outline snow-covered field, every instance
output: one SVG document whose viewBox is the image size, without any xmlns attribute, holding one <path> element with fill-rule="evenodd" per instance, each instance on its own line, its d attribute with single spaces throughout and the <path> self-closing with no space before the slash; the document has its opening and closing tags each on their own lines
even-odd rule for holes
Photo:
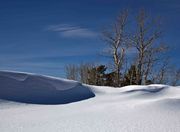
<svg viewBox="0 0 180 132">
<path fill-rule="evenodd" d="M 163 85 L 135 86 L 129 86 L 121 88 L 102 87 L 83 85 L 77 82 L 56 78 L 33 74 L 10 72 L 0 71 L 0 132 L 180 132 L 180 87 L 175 87 Z"/>
</svg>

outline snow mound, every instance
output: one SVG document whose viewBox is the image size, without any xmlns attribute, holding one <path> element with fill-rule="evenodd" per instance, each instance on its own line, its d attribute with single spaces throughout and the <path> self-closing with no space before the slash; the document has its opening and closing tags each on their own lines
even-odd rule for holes
<svg viewBox="0 0 180 132">
<path fill-rule="evenodd" d="M 174 87 L 166 85 L 154 84 L 153 85 L 141 86 L 135 86 L 135 85 L 123 87 L 121 91 L 122 94 L 131 95 L 129 96 L 145 99 L 160 98 L 164 98 L 175 97 L 179 96 L 180 90 L 178 87 Z"/>
<path fill-rule="evenodd" d="M 155 95 L 155 94 L 163 92 L 169 89 L 172 86 L 158 84 L 155 84 L 151 85 L 132 85 L 126 86 L 119 88 L 115 88 L 104 86 L 100 87 L 102 86 L 88 86 L 91 87 L 93 92 L 98 95 L 109 94 L 122 94 L 120 95 L 127 94 L 125 95 L 130 94 L 134 95 L 138 94 L 142 94 L 142 95 L 146 94 L 150 94 Z"/>
<path fill-rule="evenodd" d="M 95 86 L 91 87 L 92 90 L 96 95 L 98 97 L 108 96 L 108 98 L 102 102 L 108 102 L 112 103 L 117 102 L 121 101 L 121 104 L 126 105 L 130 105 L 131 107 L 142 106 L 148 107 L 148 106 L 156 108 L 163 108 L 161 109 L 167 108 L 171 108 L 175 110 L 180 109 L 180 87 L 176 86 L 176 87 L 166 85 L 158 84 L 155 84 L 151 85 L 132 85 L 119 88 L 103 87 Z M 109 98 L 113 99 L 113 101 L 111 102 Z"/>
<path fill-rule="evenodd" d="M 46 76 L 27 73 L 17 72 L 4 71 L 0 71 L 0 99 L 8 100 L 13 101 L 26 103 L 39 104 L 62 104 L 74 102 L 90 98 L 95 96 L 88 87 L 84 86 L 80 83 L 79 82 L 62 79 L 53 77 Z"/>
<path fill-rule="evenodd" d="M 32 132 L 37 132 L 41 131 L 46 132 L 56 131 L 65 132 L 109 132 L 180 132 L 180 87 L 175 87 L 156 84 L 144 86 L 133 85 L 120 88 L 116 88 L 101 86 L 97 86 L 83 85 L 77 82 L 50 77 L 26 73 L 4 72 L 0 72 L 0 132 L 17 132 L 21 131 Z M 36 105 L 13 102 L 11 101 L 16 101 L 29 103 L 58 104 L 77 101 L 89 98 L 94 96 L 95 93 L 95 97 L 87 100 L 69 104 L 67 105 Z M 4 103 L 2 99 L 7 99 Z"/>
</svg>

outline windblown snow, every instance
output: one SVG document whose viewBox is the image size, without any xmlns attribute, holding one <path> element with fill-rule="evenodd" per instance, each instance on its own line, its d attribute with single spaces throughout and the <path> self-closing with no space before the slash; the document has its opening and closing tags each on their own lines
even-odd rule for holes
<svg viewBox="0 0 180 132">
<path fill-rule="evenodd" d="M 39 131 L 48 132 L 115 132 L 180 132 L 180 87 L 175 87 L 164 85 L 159 85 L 157 84 L 145 86 L 138 86 L 136 85 L 117 88 L 98 86 L 94 86 L 84 85 L 78 82 L 57 78 L 27 73 L 0 71 L 0 132 L 41 132 Z"/>
<path fill-rule="evenodd" d="M 60 79 L 39 75 L 30 74 L 22 73 L 7 72 L 1 71 L 0 74 L 0 98 L 3 99 L 20 102 L 36 104 L 63 104 L 83 100 L 94 96 L 94 92 L 93 94 L 90 89 L 77 82 Z"/>
</svg>

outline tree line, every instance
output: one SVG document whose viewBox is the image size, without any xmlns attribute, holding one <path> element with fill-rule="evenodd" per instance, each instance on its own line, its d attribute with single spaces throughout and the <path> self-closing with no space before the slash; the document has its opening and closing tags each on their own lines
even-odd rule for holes
<svg viewBox="0 0 180 132">
<path fill-rule="evenodd" d="M 103 40 L 107 45 L 108 51 L 104 54 L 108 57 L 112 59 L 111 68 L 109 66 L 101 64 L 96 65 L 91 63 L 80 64 L 78 65 L 70 64 L 66 66 L 66 75 L 68 79 L 77 80 L 87 84 L 96 85 L 112 86 L 117 87 L 135 84 L 139 85 L 156 83 L 176 85 L 180 83 L 180 69 L 173 68 L 168 64 L 170 63 L 169 58 L 167 55 L 169 48 L 165 42 L 164 44 L 161 40 L 163 33 L 161 28 L 162 22 L 160 18 L 156 17 L 152 17 L 145 12 L 145 10 L 141 9 L 134 18 L 130 21 L 130 15 L 128 11 L 124 10 L 119 14 L 117 18 L 112 25 L 106 28 L 102 32 L 102 36 Z M 134 52 L 131 56 L 127 54 L 129 54 L 130 50 L 133 50 Z M 131 22 L 129 25 L 129 21 Z"/>
</svg>

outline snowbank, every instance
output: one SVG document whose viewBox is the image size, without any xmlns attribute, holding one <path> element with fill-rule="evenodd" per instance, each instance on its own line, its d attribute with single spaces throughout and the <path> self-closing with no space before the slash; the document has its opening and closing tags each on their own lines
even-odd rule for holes
<svg viewBox="0 0 180 132">
<path fill-rule="evenodd" d="M 180 87 L 175 87 L 157 84 L 145 86 L 139 86 L 135 85 L 118 88 L 82 85 L 80 83 L 61 79 L 24 73 L 0 72 L 0 97 L 6 99 L 22 102 L 39 103 L 49 104 L 58 103 L 74 102 L 74 103 L 59 105 L 41 105 L 27 104 L 0 100 L 0 132 L 25 132 L 41 132 L 39 131 L 48 132 L 54 131 L 67 132 L 180 132 Z M 76 102 L 74 101 L 86 99 L 87 100 Z M 96 95 L 94 98 L 88 99 L 86 98 L 92 97 Z"/>
<path fill-rule="evenodd" d="M 63 104 L 67 103 L 74 102 L 90 98 L 90 97 L 94 97 L 94 95 L 89 88 L 82 85 L 81 83 L 73 81 L 51 77 L 33 74 L 27 73 L 14 72 L 4 71 L 0 71 L 0 99 L 2 99 L 20 102 L 36 104 Z"/>
</svg>

